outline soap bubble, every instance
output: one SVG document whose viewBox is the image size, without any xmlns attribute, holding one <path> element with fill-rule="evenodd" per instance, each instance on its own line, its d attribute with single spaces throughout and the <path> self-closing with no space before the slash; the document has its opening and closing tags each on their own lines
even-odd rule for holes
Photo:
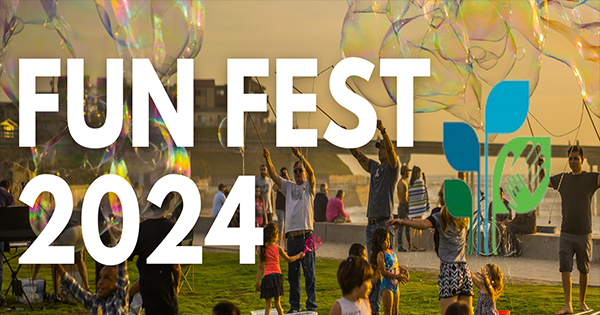
<svg viewBox="0 0 600 315">
<path fill-rule="evenodd" d="M 340 45 L 342 57 L 361 57 L 375 64 L 374 74 L 378 72 L 379 58 L 427 58 L 431 60 L 431 76 L 423 78 L 415 78 L 414 97 L 415 112 L 430 112 L 446 110 L 476 128 L 483 128 L 481 90 L 482 84 L 492 86 L 504 80 L 528 80 L 530 84 L 530 95 L 534 93 L 539 81 L 542 53 L 561 61 L 571 67 L 580 86 L 582 95 L 586 103 L 595 114 L 600 116 L 600 75 L 598 70 L 600 63 L 600 36 L 599 9 L 588 1 L 575 2 L 566 0 L 537 2 L 512 0 L 448 1 L 428 0 L 370 1 L 348 1 L 348 10 L 343 22 Z M 362 96 L 378 107 L 387 107 L 396 105 L 396 79 L 389 77 L 373 77 L 368 81 L 353 76 L 352 81 Z M 562 44 L 546 45 L 546 41 L 562 41 Z"/>
<path fill-rule="evenodd" d="M 244 149 L 244 147 L 230 147 L 227 145 L 228 125 L 228 121 L 226 116 L 220 123 L 218 129 L 218 136 L 219 142 L 224 149 L 230 151 L 237 153 L 243 153 Z"/>
</svg>

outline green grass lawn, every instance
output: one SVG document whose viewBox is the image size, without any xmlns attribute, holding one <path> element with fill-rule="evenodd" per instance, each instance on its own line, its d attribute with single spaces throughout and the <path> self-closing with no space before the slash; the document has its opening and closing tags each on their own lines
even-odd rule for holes
<svg viewBox="0 0 600 315">
<path fill-rule="evenodd" d="M 191 292 L 184 286 L 179 297 L 179 306 L 180 314 L 210 314 L 213 306 L 222 301 L 230 301 L 238 305 L 242 314 L 250 314 L 250 310 L 264 309 L 264 301 L 259 299 L 259 293 L 255 293 L 253 285 L 255 280 L 257 265 L 240 265 L 238 254 L 204 252 L 202 265 L 194 265 L 195 291 Z M 498 310 L 510 310 L 511 314 L 526 315 L 553 314 L 562 307 L 562 289 L 558 286 L 542 286 L 508 283 L 498 302 Z M 439 313 L 437 278 L 437 274 L 412 272 L 410 283 L 400 288 L 400 299 L 399 314 L 434 314 Z M 316 268 L 318 313 L 327 315 L 330 307 L 341 295 L 335 275 L 339 261 L 323 259 L 318 259 Z M 32 312 L 27 305 L 15 304 L 15 297 L 10 293 L 7 298 L 7 306 L 2 306 L 0 313 L 10 313 L 4 309 L 12 305 L 25 310 L 12 312 L 27 314 L 87 314 L 83 307 L 60 304 L 49 305 L 45 310 L 38 309 L 46 303 L 34 304 L 36 311 Z M 588 291 L 588 306 L 600 311 L 600 289 L 591 287 Z M 47 293 L 53 292 L 49 268 L 42 268 L 38 277 L 47 279 Z M 94 264 L 90 256 L 86 255 L 90 283 L 93 293 L 95 288 L 92 283 L 94 279 Z M 5 263 L 2 296 L 10 281 L 10 273 Z M 132 281 L 138 278 L 138 271 L 134 264 L 129 264 L 130 277 Z M 289 308 L 288 299 L 290 295 L 286 294 L 282 297 L 282 306 L 286 312 Z M 29 268 L 23 267 L 19 274 L 20 279 L 30 276 Z M 574 287 L 574 306 L 578 303 L 578 288 Z M 287 263 L 281 263 L 284 279 L 287 274 Z M 301 300 L 303 305 L 307 297 L 303 293 Z M 285 281 L 285 292 L 290 291 Z"/>
</svg>

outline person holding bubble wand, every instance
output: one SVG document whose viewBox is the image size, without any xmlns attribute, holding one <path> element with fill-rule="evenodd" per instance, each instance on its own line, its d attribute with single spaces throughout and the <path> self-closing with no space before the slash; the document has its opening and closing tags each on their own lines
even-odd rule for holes
<svg viewBox="0 0 600 315">
<path fill-rule="evenodd" d="M 277 310 L 278 315 L 283 315 L 283 310 L 280 302 L 280 298 L 283 294 L 283 276 L 279 264 L 279 257 L 283 257 L 289 264 L 305 256 L 303 252 L 291 257 L 285 252 L 281 246 L 277 245 L 279 234 L 277 225 L 272 222 L 267 224 L 264 230 L 264 245 L 260 246 L 259 253 L 260 262 L 257 272 L 257 276 L 255 284 L 255 291 L 261 291 L 261 299 L 265 298 L 265 314 L 270 314 L 271 304 L 273 298 L 274 305 Z M 261 274 L 264 269 L 264 276 L 261 281 Z"/>
<path fill-rule="evenodd" d="M 310 164 L 296 147 L 291 147 L 293 154 L 300 159 L 293 165 L 294 181 L 290 181 L 279 176 L 271 160 L 269 151 L 264 147 L 263 153 L 269 175 L 286 197 L 286 220 L 285 232 L 287 239 L 287 247 L 288 255 L 294 256 L 305 250 L 307 240 L 313 233 L 314 212 L 313 201 L 316 193 L 314 172 Z M 288 279 L 290 286 L 290 312 L 300 312 L 300 277 L 299 268 L 302 267 L 305 279 L 307 299 L 306 304 L 307 311 L 316 311 L 317 307 L 316 300 L 315 255 L 311 250 L 302 259 L 289 263 L 288 272 Z"/>
<path fill-rule="evenodd" d="M 573 267 L 573 256 L 576 256 L 577 268 L 579 272 L 579 284 L 580 292 L 579 309 L 585 312 L 593 310 L 585 304 L 587 289 L 589 280 L 592 225 L 591 206 L 593 195 L 600 186 L 600 174 L 596 172 L 586 172 L 581 169 L 584 159 L 583 149 L 578 145 L 573 145 L 567 150 L 569 166 L 573 172 L 567 173 L 561 173 L 550 177 L 549 186 L 561 194 L 562 218 L 559 248 L 559 261 L 565 304 L 555 315 L 573 314 L 571 291 L 572 287 L 571 274 Z M 540 183 L 546 175 L 545 169 L 541 167 L 539 179 Z M 540 157 L 537 162 L 540 166 L 544 165 L 544 159 Z"/>
<path fill-rule="evenodd" d="M 431 228 L 435 228 L 439 233 L 439 247 L 437 254 L 441 261 L 438 279 L 441 314 L 445 315 L 447 308 L 452 304 L 458 301 L 464 302 L 468 304 L 470 309 L 472 304 L 473 288 L 473 283 L 470 271 L 466 261 L 467 235 L 467 227 L 469 222 L 467 218 L 457 218 L 452 216 L 445 205 L 443 193 L 444 186 L 443 184 L 438 194 L 439 198 L 439 202 L 442 207 L 441 211 L 432 214 L 425 219 L 407 220 L 394 219 L 386 222 L 386 226 L 393 226 L 397 228 L 401 226 L 408 226 L 416 229 L 423 230 Z"/>
</svg>

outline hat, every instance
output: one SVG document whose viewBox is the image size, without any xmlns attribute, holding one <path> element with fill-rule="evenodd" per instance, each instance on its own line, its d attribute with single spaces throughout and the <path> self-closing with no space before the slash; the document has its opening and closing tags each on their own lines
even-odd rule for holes
<svg viewBox="0 0 600 315">
<path fill-rule="evenodd" d="M 401 173 L 405 172 L 409 172 L 412 170 L 406 165 L 402 165 L 401 169 Z"/>
<path fill-rule="evenodd" d="M 381 140 L 375 143 L 376 148 L 378 148 L 378 149 L 383 146 L 385 149 L 385 145 L 384 140 Z"/>
</svg>

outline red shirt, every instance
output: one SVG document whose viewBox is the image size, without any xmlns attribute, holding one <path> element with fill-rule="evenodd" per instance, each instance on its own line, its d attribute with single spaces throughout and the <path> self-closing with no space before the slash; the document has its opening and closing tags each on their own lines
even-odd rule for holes
<svg viewBox="0 0 600 315">
<path fill-rule="evenodd" d="M 277 245 L 273 245 L 269 246 L 266 246 L 265 265 L 265 270 L 264 274 L 265 276 L 272 273 L 281 273 L 281 272 L 279 264 L 279 246 Z"/>
</svg>

